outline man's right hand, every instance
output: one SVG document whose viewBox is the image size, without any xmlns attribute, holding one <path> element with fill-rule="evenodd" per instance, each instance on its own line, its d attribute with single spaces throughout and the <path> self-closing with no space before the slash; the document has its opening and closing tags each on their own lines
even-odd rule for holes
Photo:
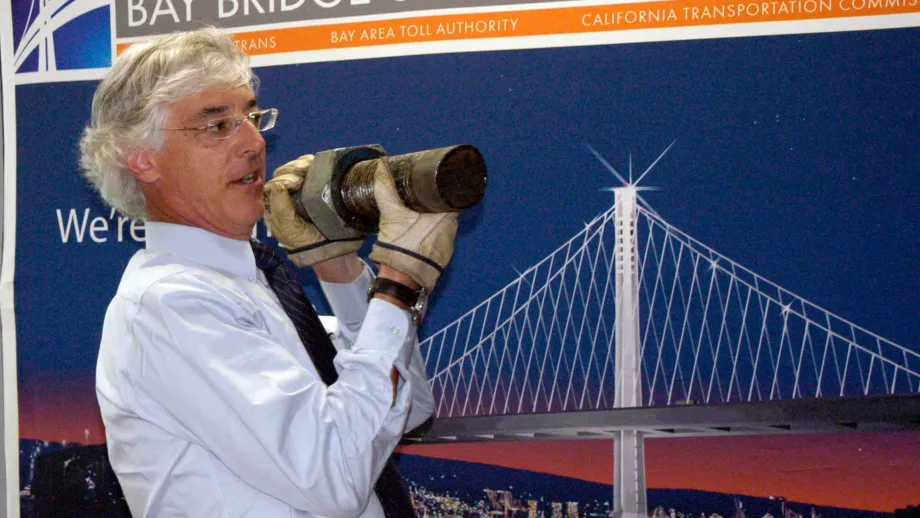
<svg viewBox="0 0 920 518">
<path fill-rule="evenodd" d="M 301 189 L 313 160 L 313 155 L 304 155 L 299 158 L 287 163 L 275 170 L 273 177 L 263 188 L 263 199 L 265 206 L 264 221 L 270 232 L 287 251 L 290 258 L 297 266 L 304 267 L 357 251 L 363 243 L 364 237 L 333 241 L 329 240 L 311 223 L 306 221 L 296 213 L 291 194 Z"/>
<path fill-rule="evenodd" d="M 406 207 L 398 195 L 391 171 L 384 160 L 379 159 L 374 182 L 374 197 L 380 212 L 378 241 L 374 244 L 370 259 L 379 264 L 388 266 L 409 276 L 430 293 L 444 269 L 448 264 L 454 252 L 454 242 L 458 227 L 457 220 L 458 213 L 418 213 Z"/>
</svg>

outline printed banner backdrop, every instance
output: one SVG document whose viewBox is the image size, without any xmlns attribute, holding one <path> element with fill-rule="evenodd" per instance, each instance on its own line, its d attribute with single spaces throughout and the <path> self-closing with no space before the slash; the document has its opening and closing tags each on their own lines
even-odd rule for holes
<svg viewBox="0 0 920 518">
<path fill-rule="evenodd" d="M 105 442 L 92 384 L 103 314 L 129 256 L 143 244 L 144 227 L 107 209 L 78 174 L 77 141 L 88 119 L 93 90 L 116 49 L 153 34 L 208 23 L 235 28 L 241 45 L 255 55 L 261 80 L 260 105 L 282 110 L 277 128 L 267 135 L 270 169 L 302 154 L 347 145 L 380 143 L 391 155 L 464 142 L 480 148 L 489 167 L 489 186 L 483 202 L 462 214 L 456 257 L 436 292 L 423 334 L 442 329 L 540 261 L 612 205 L 616 178 L 588 146 L 621 174 L 636 179 L 654 163 L 640 184 L 659 188 L 641 194 L 664 220 L 769 280 L 904 347 L 920 350 L 920 258 L 920 160 L 917 89 L 920 79 L 920 1 L 800 1 L 741 4 L 713 1 L 603 4 L 503 2 L 421 3 L 223 0 L 211 3 L 132 0 L 64 5 L 59 12 L 72 11 L 55 29 L 36 28 L 43 12 L 28 1 L 12 1 L 12 22 L 16 44 L 16 305 L 22 516 L 33 514 L 32 484 L 37 458 L 67 446 Z M 916 432 L 647 440 L 648 504 L 683 513 L 734 513 L 740 503 L 749 516 L 815 510 L 825 516 L 875 516 L 920 503 L 920 436 Z M 554 516 L 554 502 L 576 516 L 607 516 L 613 482 L 610 440 L 406 446 L 400 462 L 418 500 L 432 515 L 475 515 L 496 508 L 485 489 L 507 491 L 523 509 L 532 500 L 544 516 Z M 304 274 L 312 298 L 325 310 L 310 273 Z"/>
</svg>

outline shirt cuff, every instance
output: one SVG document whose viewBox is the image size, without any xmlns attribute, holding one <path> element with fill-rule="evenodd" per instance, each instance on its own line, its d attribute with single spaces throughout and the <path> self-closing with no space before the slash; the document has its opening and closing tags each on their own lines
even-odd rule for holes
<svg viewBox="0 0 920 518">
<path fill-rule="evenodd" d="M 409 313 L 386 301 L 373 298 L 368 304 L 361 328 L 354 345 L 351 351 L 356 352 L 362 349 L 380 351 L 392 354 L 395 362 L 407 363 L 407 352 L 411 352 L 408 336 L 410 329 Z"/>
</svg>

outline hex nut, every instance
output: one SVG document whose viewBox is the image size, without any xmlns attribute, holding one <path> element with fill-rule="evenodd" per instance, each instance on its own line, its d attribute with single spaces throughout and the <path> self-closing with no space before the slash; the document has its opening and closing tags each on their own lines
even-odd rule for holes
<svg viewBox="0 0 920 518">
<path fill-rule="evenodd" d="M 321 233 L 329 240 L 336 240 L 360 237 L 362 233 L 348 225 L 344 219 L 337 212 L 333 201 L 330 187 L 332 176 L 337 164 L 347 148 L 339 148 L 316 153 L 300 195 L 300 201 L 309 218 Z"/>
</svg>

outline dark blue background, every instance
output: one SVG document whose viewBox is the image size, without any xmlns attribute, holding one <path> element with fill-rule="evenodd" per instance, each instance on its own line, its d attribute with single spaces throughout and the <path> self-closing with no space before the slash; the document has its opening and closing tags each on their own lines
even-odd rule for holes
<svg viewBox="0 0 920 518">
<path fill-rule="evenodd" d="M 768 279 L 896 343 L 920 350 L 920 228 L 920 130 L 916 92 L 920 81 L 920 29 L 895 30 L 442 55 L 261 68 L 261 105 L 281 108 L 280 122 L 270 139 L 270 169 L 303 153 L 347 145 L 379 142 L 392 154 L 467 142 L 481 148 L 490 169 L 489 186 L 483 203 L 461 215 L 461 234 L 453 264 L 438 292 L 426 327 L 436 331 L 514 279 L 515 273 L 542 259 L 613 203 L 613 194 L 600 190 L 618 183 L 584 147 L 590 143 L 622 173 L 627 173 L 630 154 L 639 173 L 676 138 L 676 144 L 642 183 L 662 188 L 644 196 L 668 222 Z M 19 136 L 16 297 L 20 382 L 34 386 L 54 376 L 83 377 L 90 387 L 104 310 L 133 247 L 127 244 L 61 243 L 54 209 L 94 207 L 93 215 L 109 215 L 78 173 L 76 142 L 88 116 L 95 82 L 18 86 L 17 115 Z"/>
</svg>

